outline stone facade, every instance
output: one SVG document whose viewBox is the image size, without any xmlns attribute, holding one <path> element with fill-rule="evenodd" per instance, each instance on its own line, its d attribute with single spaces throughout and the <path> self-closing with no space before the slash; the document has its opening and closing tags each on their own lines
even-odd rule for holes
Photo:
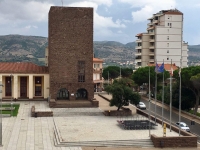
<svg viewBox="0 0 200 150">
<path fill-rule="evenodd" d="M 48 42 L 49 54 L 48 61 L 50 81 L 50 91 L 51 99 L 57 99 L 57 95 L 60 89 L 67 89 L 69 94 L 69 100 L 76 100 L 77 89 L 85 89 L 87 92 L 87 99 L 92 100 L 94 95 L 93 74 L 93 8 L 88 8 L 66 7 L 59 7 L 51 6 L 49 13 L 49 29 Z M 81 71 L 84 75 L 84 81 L 78 81 L 78 76 Z M 84 67 L 80 70 L 80 67 L 77 66 L 80 61 L 85 63 Z"/>
</svg>

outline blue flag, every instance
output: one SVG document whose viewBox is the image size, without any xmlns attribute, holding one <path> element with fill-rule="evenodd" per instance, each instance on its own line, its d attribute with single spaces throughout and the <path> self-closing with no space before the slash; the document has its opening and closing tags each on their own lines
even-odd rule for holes
<svg viewBox="0 0 200 150">
<path fill-rule="evenodd" d="M 164 72 L 164 63 L 161 63 L 163 64 L 159 67 L 157 63 L 156 64 L 155 71 L 156 73 L 160 73 Z"/>
</svg>

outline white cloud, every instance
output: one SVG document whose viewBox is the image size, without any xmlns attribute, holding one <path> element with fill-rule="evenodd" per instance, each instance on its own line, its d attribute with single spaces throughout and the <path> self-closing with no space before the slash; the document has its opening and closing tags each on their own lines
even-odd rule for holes
<svg viewBox="0 0 200 150">
<path fill-rule="evenodd" d="M 7 0 L 5 1 L 1 1 L 0 4 L 0 18 L 5 22 L 3 23 L 11 22 L 32 21 L 40 22 L 43 21 L 47 21 L 48 17 L 47 18 L 49 9 L 52 4 L 47 2 L 31 1 L 21 1 L 11 0 Z"/>
<path fill-rule="evenodd" d="M 139 10 L 137 10 L 132 12 L 133 21 L 136 23 L 145 21 L 155 13 L 159 12 L 160 10 L 167 9 L 174 9 L 176 5 L 176 4 L 175 0 L 118 0 L 121 2 L 130 4 L 132 8 L 135 8 Z"/>
<path fill-rule="evenodd" d="M 109 29 L 114 28 L 124 28 L 126 27 L 125 24 L 123 24 L 118 18 L 115 22 L 112 17 L 105 17 L 98 14 L 97 11 L 99 2 L 101 2 L 101 4 L 105 4 L 109 6 L 110 4 L 111 3 L 106 3 L 107 2 L 105 1 L 95 0 L 94 2 L 88 1 L 78 2 L 70 4 L 69 6 L 82 7 L 93 7 L 94 9 L 94 29 L 97 34 L 99 33 L 100 34 L 104 34 L 104 36 L 112 36 L 113 34 L 113 32 Z M 106 2 L 104 3 L 102 2 Z"/>
<path fill-rule="evenodd" d="M 29 25 L 24 27 L 26 28 L 24 29 L 31 29 L 32 28 L 37 29 L 38 27 L 34 25 Z"/>
</svg>

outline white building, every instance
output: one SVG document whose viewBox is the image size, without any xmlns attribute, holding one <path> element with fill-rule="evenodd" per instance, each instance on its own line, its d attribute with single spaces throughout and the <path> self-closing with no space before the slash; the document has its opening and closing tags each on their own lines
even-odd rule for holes
<svg viewBox="0 0 200 150">
<path fill-rule="evenodd" d="M 153 64 L 157 61 L 158 64 L 160 64 L 164 61 L 165 64 L 170 64 L 171 62 L 176 64 L 176 66 L 180 66 L 180 59 L 182 59 L 182 67 L 187 67 L 188 59 L 187 60 L 188 54 L 188 44 L 184 42 L 183 41 L 183 13 L 176 9 L 172 9 L 174 10 L 163 10 L 155 14 L 150 18 L 148 20 L 151 22 L 147 24 L 147 32 L 145 33 L 140 33 L 135 36 L 137 37 L 136 44 L 136 48 L 135 60 L 136 68 L 147 66 L 148 63 Z"/>
</svg>

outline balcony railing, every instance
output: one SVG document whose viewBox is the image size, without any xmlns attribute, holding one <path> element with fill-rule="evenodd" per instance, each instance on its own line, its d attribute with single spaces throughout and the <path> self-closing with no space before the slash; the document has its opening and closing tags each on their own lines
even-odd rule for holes
<svg viewBox="0 0 200 150">
<path fill-rule="evenodd" d="M 142 46 L 136 46 L 135 49 L 142 49 Z"/>
<path fill-rule="evenodd" d="M 139 43 L 143 41 L 141 39 L 138 39 L 137 38 L 136 43 Z"/>
<path fill-rule="evenodd" d="M 155 47 L 154 46 L 150 46 L 149 49 L 155 49 Z"/>
<path fill-rule="evenodd" d="M 155 42 L 155 39 L 150 39 L 149 42 Z"/>
<path fill-rule="evenodd" d="M 154 62 L 154 59 L 150 59 L 149 62 Z"/>
<path fill-rule="evenodd" d="M 102 68 L 93 68 L 93 71 L 100 72 L 102 72 Z"/>
<path fill-rule="evenodd" d="M 155 55 L 154 52 L 150 52 L 149 54 L 150 56 L 154 56 Z"/>
<path fill-rule="evenodd" d="M 135 59 L 135 63 L 141 62 L 141 59 Z"/>
<path fill-rule="evenodd" d="M 135 56 L 141 56 L 141 52 L 139 53 L 135 53 Z"/>
</svg>

